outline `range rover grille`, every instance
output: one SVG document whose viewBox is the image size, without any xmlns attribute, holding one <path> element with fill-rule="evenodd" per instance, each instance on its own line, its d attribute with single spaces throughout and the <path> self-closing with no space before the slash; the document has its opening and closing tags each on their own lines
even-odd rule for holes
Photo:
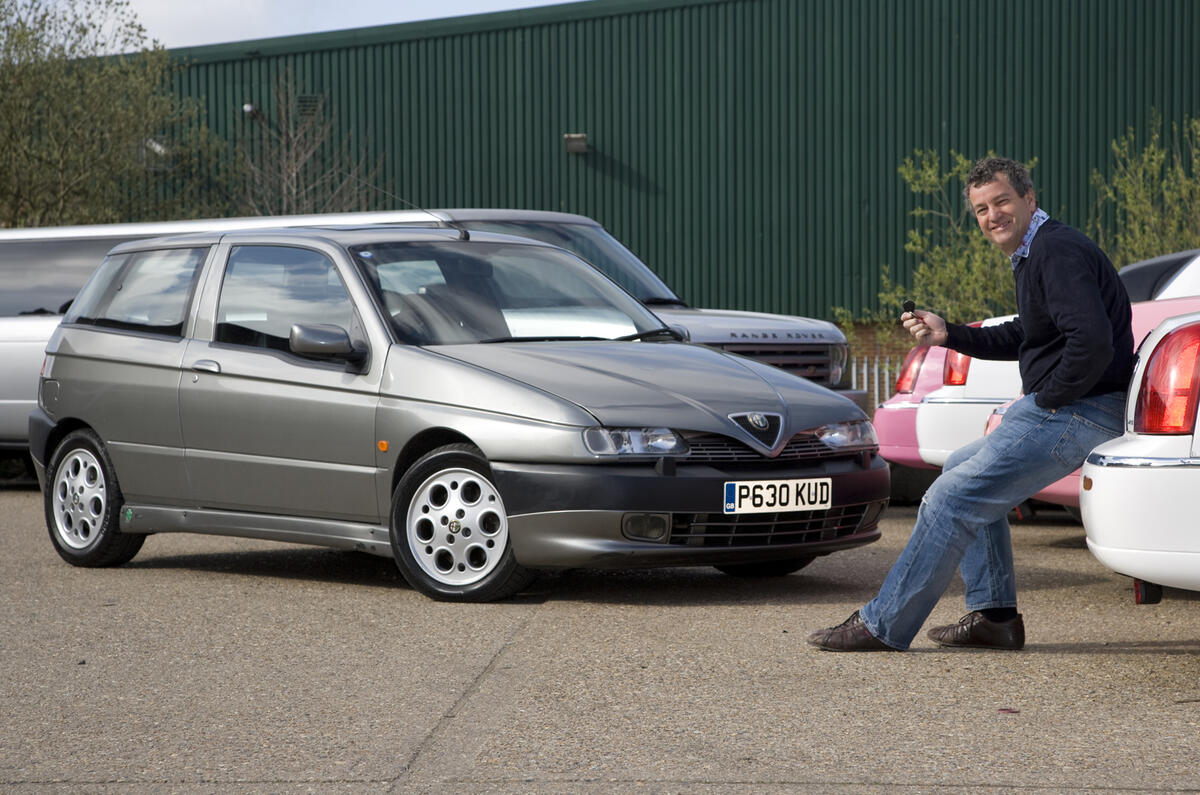
<svg viewBox="0 0 1200 795">
<path fill-rule="evenodd" d="M 841 506 L 825 511 L 803 511 L 766 514 L 674 514 L 668 543 L 681 546 L 726 547 L 787 545 L 832 541 L 861 532 L 869 532 L 877 525 L 882 506 L 878 504 Z"/>
<path fill-rule="evenodd" d="M 737 354 L 784 370 L 824 386 L 831 386 L 830 373 L 830 354 L 828 345 L 806 345 L 759 343 L 749 342 L 747 343 L 730 343 L 714 346 L 727 352 Z"/>
</svg>

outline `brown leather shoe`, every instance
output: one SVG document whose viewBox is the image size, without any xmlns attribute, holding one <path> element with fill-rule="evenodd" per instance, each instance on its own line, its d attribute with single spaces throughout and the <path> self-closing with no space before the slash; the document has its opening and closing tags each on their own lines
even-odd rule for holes
<svg viewBox="0 0 1200 795">
<path fill-rule="evenodd" d="M 979 610 L 966 614 L 957 624 L 934 627 L 927 632 L 927 636 L 941 646 L 952 647 L 964 647 L 1009 650 L 1019 650 L 1023 648 L 1025 640 L 1025 631 L 1021 614 L 1006 622 L 994 622 L 988 619 Z"/>
<path fill-rule="evenodd" d="M 809 644 L 826 651 L 899 651 L 877 639 L 869 631 L 859 616 L 859 612 L 855 611 L 846 621 L 837 626 L 816 631 L 810 634 L 806 640 Z"/>
</svg>

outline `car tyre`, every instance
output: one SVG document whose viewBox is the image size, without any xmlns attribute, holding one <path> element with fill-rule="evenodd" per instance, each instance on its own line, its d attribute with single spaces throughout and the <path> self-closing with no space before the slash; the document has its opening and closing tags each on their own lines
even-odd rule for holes
<svg viewBox="0 0 1200 795">
<path fill-rule="evenodd" d="M 446 601 L 481 602 L 504 598 L 518 592 L 531 582 L 536 574 L 518 564 L 511 549 L 507 514 L 484 455 L 471 444 L 451 444 L 436 449 L 423 456 L 403 475 L 394 492 L 391 512 L 390 535 L 394 557 L 403 576 L 414 588 L 435 599 Z"/>
<path fill-rule="evenodd" d="M 69 433 L 54 452 L 47 467 L 44 506 L 50 537 L 58 554 L 73 566 L 100 567 L 120 565 L 132 559 L 144 544 L 145 535 L 120 532 L 119 518 L 124 499 L 111 460 L 103 443 L 92 430 L 82 429 Z"/>
<path fill-rule="evenodd" d="M 728 575 L 737 577 L 750 578 L 779 577 L 789 575 L 807 566 L 815 560 L 815 556 L 800 556 L 802 557 L 785 558 L 749 563 L 716 565 L 715 568 Z"/>
</svg>

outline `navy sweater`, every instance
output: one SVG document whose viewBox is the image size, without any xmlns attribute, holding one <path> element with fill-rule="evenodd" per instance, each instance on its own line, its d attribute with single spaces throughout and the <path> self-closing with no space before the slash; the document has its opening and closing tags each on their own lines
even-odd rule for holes
<svg viewBox="0 0 1200 795">
<path fill-rule="evenodd" d="M 1035 395 L 1035 402 L 1042 408 L 1055 409 L 1087 396 L 1127 390 L 1132 373 L 1134 353 L 1129 299 L 1117 273 L 1105 254 L 1086 235 L 1060 222 L 1049 220 L 1041 225 L 1030 244 L 1029 255 L 1020 261 L 1014 272 L 1019 317 L 1002 325 L 983 327 L 948 324 L 948 347 L 979 359 L 1018 359 L 1024 393 Z"/>
</svg>

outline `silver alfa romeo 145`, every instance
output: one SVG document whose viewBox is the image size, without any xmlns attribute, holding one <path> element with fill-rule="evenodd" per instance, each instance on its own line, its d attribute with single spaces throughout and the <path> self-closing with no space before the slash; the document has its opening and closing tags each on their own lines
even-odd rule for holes
<svg viewBox="0 0 1200 795">
<path fill-rule="evenodd" d="M 541 568 L 709 565 L 738 576 L 782 575 L 798 570 L 818 556 L 874 541 L 889 492 L 889 476 L 870 423 L 854 403 L 806 380 L 746 358 L 686 343 L 639 302 L 570 252 L 532 240 L 452 229 L 372 227 L 263 230 L 154 239 L 119 245 L 102 262 L 49 341 L 29 436 L 51 540 L 63 559 L 78 566 L 118 565 L 134 557 L 148 534 L 181 531 L 242 536 L 361 550 L 393 558 L 412 587 L 436 599 L 482 601 L 514 594 Z"/>
</svg>

